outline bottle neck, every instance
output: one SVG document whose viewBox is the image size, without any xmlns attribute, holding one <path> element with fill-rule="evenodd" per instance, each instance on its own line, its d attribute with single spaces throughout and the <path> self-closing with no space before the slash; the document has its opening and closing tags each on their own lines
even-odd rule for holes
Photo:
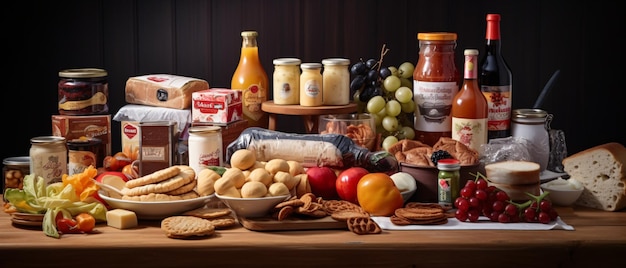
<svg viewBox="0 0 626 268">
<path fill-rule="evenodd" d="M 477 75 L 477 71 L 478 65 L 477 61 L 478 55 L 465 55 L 464 66 L 464 79 L 467 80 L 476 80 L 478 76 Z"/>
<path fill-rule="evenodd" d="M 257 39 L 253 36 L 244 36 L 242 42 L 242 48 L 254 47 L 258 47 L 257 43 Z"/>
</svg>

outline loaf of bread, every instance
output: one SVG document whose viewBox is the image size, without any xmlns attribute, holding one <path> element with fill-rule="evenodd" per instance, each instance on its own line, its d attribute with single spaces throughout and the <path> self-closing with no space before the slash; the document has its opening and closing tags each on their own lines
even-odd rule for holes
<svg viewBox="0 0 626 268">
<path fill-rule="evenodd" d="M 583 184 L 584 188 L 583 192 L 576 202 L 577 205 L 610 211 L 617 211 L 626 207 L 626 165 L 626 149 L 621 143 L 612 142 L 593 147 L 577 153 L 565 158 L 562 162 L 566 173 Z"/>
<path fill-rule="evenodd" d="M 527 161 L 503 161 L 485 165 L 485 172 L 490 185 L 492 185 L 508 194 L 509 198 L 515 201 L 528 200 L 531 198 L 526 193 L 536 195 L 540 195 L 540 165 L 536 163 Z"/>
<path fill-rule="evenodd" d="M 179 109 L 187 109 L 191 107 L 192 97 L 192 93 L 197 91 L 209 89 L 209 85 L 207 81 L 200 79 L 175 75 L 165 74 L 152 74 L 140 76 L 132 77 L 127 80 L 125 88 L 125 99 L 127 103 Z"/>
</svg>

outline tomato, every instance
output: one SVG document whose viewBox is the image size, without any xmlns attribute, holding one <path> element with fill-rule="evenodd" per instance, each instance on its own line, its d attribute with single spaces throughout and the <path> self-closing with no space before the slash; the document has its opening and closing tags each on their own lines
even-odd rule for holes
<svg viewBox="0 0 626 268">
<path fill-rule="evenodd" d="M 336 183 L 336 189 L 337 193 L 341 199 L 357 204 L 358 204 L 357 191 L 357 185 L 363 176 L 370 172 L 364 168 L 360 167 L 352 167 L 343 171 L 337 176 Z"/>
<path fill-rule="evenodd" d="M 389 175 L 384 173 L 370 173 L 363 176 L 357 185 L 357 196 L 360 206 L 369 213 L 374 216 L 392 216 L 397 208 L 403 207 L 404 201 L 400 192 Z"/>
<path fill-rule="evenodd" d="M 337 199 L 336 183 L 337 175 L 334 170 L 328 167 L 311 167 L 306 170 L 307 177 L 311 188 L 311 192 L 317 196 L 328 200 L 333 199 Z"/>
<path fill-rule="evenodd" d="M 88 213 L 80 213 L 75 217 L 76 219 L 76 226 L 81 232 L 88 233 L 92 231 L 94 229 L 96 221 L 94 217 Z"/>
<path fill-rule="evenodd" d="M 75 220 L 68 218 L 62 218 L 62 217 L 56 220 L 56 222 L 57 229 L 60 233 L 65 234 L 70 234 L 81 233 L 81 232 L 77 226 L 77 222 Z"/>
</svg>

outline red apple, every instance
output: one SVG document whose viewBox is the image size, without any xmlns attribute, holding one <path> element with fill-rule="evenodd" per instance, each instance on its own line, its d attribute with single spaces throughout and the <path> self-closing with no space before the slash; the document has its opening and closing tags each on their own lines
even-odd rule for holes
<svg viewBox="0 0 626 268">
<path fill-rule="evenodd" d="M 338 196 L 342 199 L 353 203 L 358 205 L 357 190 L 357 185 L 361 178 L 370 172 L 364 168 L 360 167 L 351 167 L 341 172 L 338 176 L 336 180 L 336 189 Z"/>
<path fill-rule="evenodd" d="M 336 173 L 332 169 L 328 167 L 311 167 L 306 170 L 307 177 L 311 188 L 311 192 L 317 196 L 329 200 L 338 198 L 337 191 L 335 186 L 337 177 Z"/>
</svg>

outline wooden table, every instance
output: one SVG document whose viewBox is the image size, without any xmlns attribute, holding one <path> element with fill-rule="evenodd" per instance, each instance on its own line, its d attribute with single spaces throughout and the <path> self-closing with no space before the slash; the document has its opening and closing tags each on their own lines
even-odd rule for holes
<svg viewBox="0 0 626 268">
<path fill-rule="evenodd" d="M 352 113 L 357 111 L 357 106 L 354 102 L 347 105 L 333 106 L 321 106 L 311 107 L 296 105 L 280 105 L 276 104 L 272 101 L 267 101 L 262 103 L 261 109 L 269 114 L 269 122 L 268 129 L 272 130 L 276 130 L 276 123 L 277 115 L 298 115 L 302 117 L 304 122 L 306 133 L 317 133 L 318 129 L 320 115 L 331 114 L 343 114 Z"/>
<path fill-rule="evenodd" d="M 97 233 L 64 235 L 59 239 L 46 237 L 40 229 L 24 229 L 13 225 L 8 214 L 0 212 L 0 267 L 108 267 L 327 267 L 544 267 L 593 267 L 601 264 L 605 267 L 622 267 L 626 259 L 626 212 L 607 212 L 578 207 L 557 209 L 565 223 L 573 226 L 576 230 L 522 231 L 470 230 L 440 231 L 388 231 L 375 235 L 357 235 L 346 230 L 256 232 L 240 227 L 217 231 L 214 237 L 196 240 L 179 240 L 167 238 L 159 227 L 160 221 L 140 221 L 140 228 L 120 230 L 101 224 L 96 226 Z"/>
</svg>

